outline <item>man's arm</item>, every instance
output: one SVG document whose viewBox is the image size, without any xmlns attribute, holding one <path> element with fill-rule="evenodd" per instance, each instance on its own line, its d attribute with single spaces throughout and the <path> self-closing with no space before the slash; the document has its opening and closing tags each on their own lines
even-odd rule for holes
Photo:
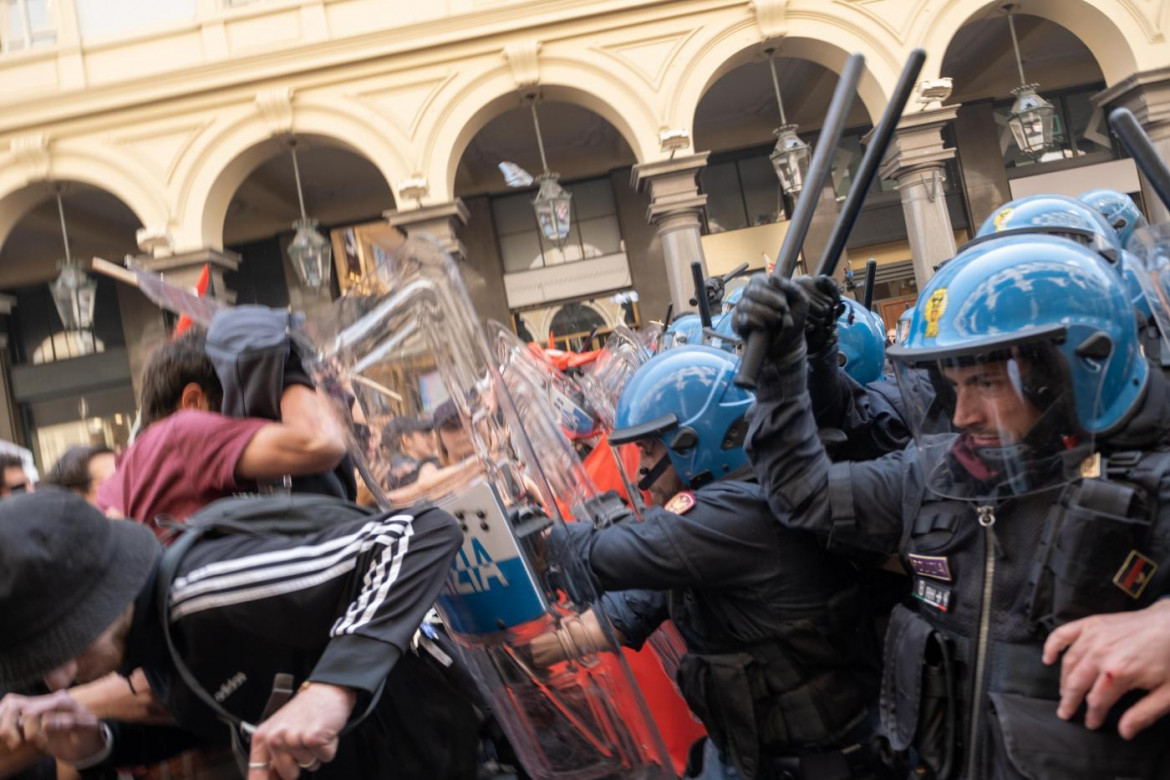
<svg viewBox="0 0 1170 780">
<path fill-rule="evenodd" d="M 897 552 L 901 540 L 903 503 L 906 474 L 903 451 L 896 451 L 873 461 L 832 463 L 821 443 L 804 380 L 803 361 L 782 373 L 769 366 L 761 371 L 758 396 L 748 414 L 749 428 L 744 447 L 775 516 L 790 528 L 811 531 L 830 543 L 850 550 L 886 554 Z"/>
<path fill-rule="evenodd" d="M 238 479 L 251 480 L 273 478 L 285 475 L 297 476 L 321 473 L 334 469 L 345 455 L 346 447 L 345 433 L 328 399 L 304 385 L 291 385 L 282 393 L 281 406 L 282 422 L 268 424 L 258 429 L 243 451 L 235 466 L 235 474 Z"/>
<path fill-rule="evenodd" d="M 901 537 L 904 480 L 903 453 L 898 451 L 876 461 L 832 465 L 820 441 L 807 386 L 808 374 L 803 327 L 809 303 L 798 285 L 788 280 L 758 275 L 747 286 L 733 316 L 736 331 L 745 338 L 758 331 L 768 342 L 768 356 L 760 373 L 755 404 L 749 412 L 749 428 L 744 447 L 775 516 L 781 522 L 792 528 L 812 531 L 832 543 L 870 552 L 889 553 L 897 550 Z M 856 510 L 864 505 L 863 517 Z"/>
<path fill-rule="evenodd" d="M 745 511 L 742 501 L 733 507 L 710 504 L 701 493 L 697 505 L 682 516 L 654 506 L 646 511 L 641 522 L 628 521 L 600 529 L 585 523 L 569 523 L 552 528 L 550 542 L 562 554 L 588 563 L 590 571 L 602 591 L 652 590 L 664 591 L 682 587 L 721 587 L 742 584 L 756 577 L 756 569 L 767 566 L 760 553 L 775 545 L 775 529 L 759 517 Z"/>
</svg>

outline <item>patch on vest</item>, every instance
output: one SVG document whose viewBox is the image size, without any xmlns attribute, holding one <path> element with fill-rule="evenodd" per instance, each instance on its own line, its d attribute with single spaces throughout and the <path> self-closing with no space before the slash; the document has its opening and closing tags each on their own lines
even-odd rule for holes
<svg viewBox="0 0 1170 780">
<path fill-rule="evenodd" d="M 1136 599 L 1140 597 L 1158 569 L 1158 565 L 1149 558 L 1136 550 L 1131 550 L 1130 554 L 1113 579 L 1113 583 L 1132 598 Z"/>
<path fill-rule="evenodd" d="M 666 511 L 676 514 L 684 514 L 694 507 L 696 503 L 693 492 L 689 491 L 684 491 L 677 494 L 670 499 L 664 507 Z"/>
<path fill-rule="evenodd" d="M 949 562 L 947 556 L 931 556 L 912 554 L 908 554 L 908 560 L 915 573 L 921 576 L 948 582 L 953 580 L 949 566 Z"/>
<path fill-rule="evenodd" d="M 950 588 L 919 578 L 915 578 L 913 596 L 928 605 L 944 613 L 948 611 L 951 592 Z"/>
</svg>

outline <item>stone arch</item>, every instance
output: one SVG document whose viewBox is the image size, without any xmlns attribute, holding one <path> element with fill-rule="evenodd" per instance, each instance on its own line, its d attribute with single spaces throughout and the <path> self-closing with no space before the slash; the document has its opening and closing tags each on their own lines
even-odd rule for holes
<svg viewBox="0 0 1170 780">
<path fill-rule="evenodd" d="M 881 116 L 901 66 L 891 48 L 871 34 L 840 19 L 812 16 L 791 19 L 788 33 L 784 38 L 772 42 L 779 56 L 809 60 L 839 74 L 851 53 L 860 52 L 866 56 L 866 66 L 859 83 L 858 94 L 873 122 Z M 680 52 L 679 59 L 687 63 L 673 89 L 667 113 L 670 127 L 692 128 L 696 111 L 704 95 L 724 75 L 759 56 L 765 45 L 754 18 L 724 28 L 695 43 L 698 49 Z"/>
<path fill-rule="evenodd" d="M 1020 13 L 1044 18 L 1063 27 L 1080 39 L 1092 53 L 1109 86 L 1138 71 L 1141 58 L 1136 43 L 1149 37 L 1130 12 L 1119 12 L 1128 3 L 1109 2 L 1109 11 L 1103 10 L 1104 0 L 1028 0 L 1020 9 Z M 915 39 L 922 40 L 927 51 L 937 53 L 924 67 L 923 78 L 935 78 L 939 75 L 943 57 L 955 37 L 966 24 L 985 14 L 988 9 L 1003 4 L 993 0 L 972 11 L 970 5 L 957 3 L 945 4 L 938 13 L 929 17 L 926 28 L 916 32 Z"/>
<path fill-rule="evenodd" d="M 26 214 L 51 195 L 48 185 L 51 181 L 80 182 L 105 191 L 117 198 L 130 209 L 144 226 L 166 224 L 171 215 L 163 188 L 128 155 L 106 147 L 72 143 L 54 143 L 47 152 L 47 164 L 41 171 L 30 171 L 29 167 L 18 164 L 0 165 L 0 246 L 4 243 L 14 227 Z"/>
<path fill-rule="evenodd" d="M 283 143 L 289 134 L 314 138 L 316 142 L 339 147 L 369 160 L 379 171 L 393 193 L 397 182 L 408 178 L 411 172 L 400 151 L 408 143 L 391 127 L 391 123 L 371 110 L 340 98 L 303 99 L 294 99 L 291 122 L 286 128 L 274 128 L 251 106 L 228 117 L 203 141 L 188 151 L 182 163 L 178 200 L 178 223 L 174 236 L 175 249 L 222 248 L 224 222 L 231 199 L 246 177 L 261 163 L 284 150 Z"/>
<path fill-rule="evenodd" d="M 639 163 L 661 157 L 657 136 L 660 124 L 655 120 L 649 99 L 600 67 L 584 62 L 540 57 L 541 82 L 536 87 L 545 101 L 572 103 L 596 113 L 612 125 L 626 141 Z M 488 71 L 465 83 L 447 100 L 443 101 L 424 125 L 432 130 L 424 154 L 430 165 L 427 173 L 432 201 L 444 202 L 453 199 L 455 176 L 460 160 L 474 136 L 495 117 L 519 105 L 519 93 L 510 69 L 503 66 Z"/>
</svg>

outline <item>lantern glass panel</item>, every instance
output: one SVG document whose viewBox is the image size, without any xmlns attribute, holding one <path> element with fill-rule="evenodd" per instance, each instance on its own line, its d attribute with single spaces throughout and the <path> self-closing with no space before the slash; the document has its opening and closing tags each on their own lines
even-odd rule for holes
<svg viewBox="0 0 1170 780">
<path fill-rule="evenodd" d="M 302 284 L 313 289 L 321 289 L 329 286 L 331 275 L 332 249 L 329 242 L 316 228 L 318 223 L 312 219 L 302 219 L 295 222 L 296 233 L 287 250 Z"/>
<path fill-rule="evenodd" d="M 554 178 L 544 178 L 537 195 L 533 202 L 534 211 L 544 237 L 559 248 L 565 243 L 571 231 L 571 194 L 560 186 Z"/>
<path fill-rule="evenodd" d="M 775 131 L 778 138 L 776 146 L 770 157 L 774 170 L 784 192 L 789 195 L 796 195 L 803 189 L 811 156 L 810 148 L 796 133 L 796 125 L 787 125 Z"/>
</svg>

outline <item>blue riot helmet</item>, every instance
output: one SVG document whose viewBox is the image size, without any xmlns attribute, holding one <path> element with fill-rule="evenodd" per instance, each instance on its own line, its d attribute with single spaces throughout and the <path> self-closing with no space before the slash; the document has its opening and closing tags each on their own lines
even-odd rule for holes
<svg viewBox="0 0 1170 780">
<path fill-rule="evenodd" d="M 968 245 L 938 271 L 922 291 L 905 340 L 886 350 L 893 362 L 928 487 L 940 495 L 971 499 L 994 499 L 1050 487 L 1077 478 L 1081 462 L 1092 452 L 1093 440 L 1123 427 L 1144 394 L 1149 367 L 1141 353 L 1133 309 L 1121 277 L 1102 255 L 1071 241 L 1049 235 L 1013 235 Z M 929 407 L 935 395 L 951 417 L 951 432 L 933 435 L 926 426 Z M 926 369 L 932 388 L 916 380 L 915 369 Z"/>
<path fill-rule="evenodd" d="M 1148 222 L 1132 199 L 1127 195 L 1116 190 L 1106 189 L 1093 189 L 1083 193 L 1077 198 L 1100 213 L 1116 232 L 1121 246 L 1125 248 L 1135 230 L 1148 226 Z"/>
<path fill-rule="evenodd" d="M 663 348 L 667 350 L 685 345 L 703 344 L 702 322 L 698 313 L 688 312 L 675 317 L 666 329 L 663 338 Z"/>
<path fill-rule="evenodd" d="M 1114 262 L 1123 246 L 1117 236 L 1117 232 L 1096 209 L 1075 198 L 1053 194 L 1028 196 L 1014 200 L 1000 207 L 987 218 L 976 233 L 976 238 L 983 238 L 994 234 L 1007 232 L 1012 233 L 1029 231 L 1054 233 L 1090 246 Z"/>
<path fill-rule="evenodd" d="M 734 356 L 713 347 L 688 345 L 667 351 L 652 358 L 630 378 L 618 402 L 614 429 L 608 437 L 614 446 L 654 438 L 665 447 L 667 455 L 644 475 L 637 485 L 645 491 L 659 478 L 669 465 L 673 465 L 680 479 L 692 489 L 729 475 L 748 463 L 743 444 L 747 429 L 746 414 L 754 399 L 751 393 L 732 382 L 739 364 Z"/>
<path fill-rule="evenodd" d="M 878 316 L 868 310 L 860 303 L 850 298 L 843 297 L 844 310 L 837 320 L 838 344 L 842 367 L 857 383 L 866 384 L 880 379 L 885 360 L 885 338 L 884 325 Z"/>
</svg>

